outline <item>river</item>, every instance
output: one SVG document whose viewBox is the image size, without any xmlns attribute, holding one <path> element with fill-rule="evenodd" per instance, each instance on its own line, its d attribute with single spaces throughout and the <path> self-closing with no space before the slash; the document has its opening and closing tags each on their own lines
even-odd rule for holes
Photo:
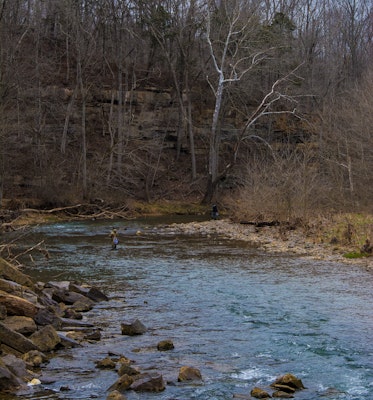
<svg viewBox="0 0 373 400">
<path fill-rule="evenodd" d="M 97 369 L 94 364 L 112 352 L 129 357 L 141 371 L 159 371 L 167 382 L 166 391 L 159 393 L 126 393 L 127 399 L 184 399 L 230 399 L 235 395 L 248 395 L 253 387 L 258 386 L 271 391 L 267 386 L 279 376 L 289 372 L 301 378 L 307 389 L 296 393 L 295 399 L 363 400 L 373 398 L 373 316 L 372 271 L 350 265 L 302 259 L 294 256 L 269 254 L 251 247 L 248 243 L 228 240 L 218 236 L 179 235 L 161 228 L 170 220 L 151 218 L 127 221 L 102 221 L 74 222 L 37 226 L 22 240 L 25 246 L 44 240 L 51 257 L 47 260 L 34 256 L 34 263 L 28 262 L 25 272 L 38 280 L 76 280 L 98 285 L 111 299 L 101 304 L 85 315 L 101 329 L 101 341 L 70 350 L 60 351 L 45 368 L 45 374 L 55 382 L 34 389 L 35 393 L 16 398 L 35 399 L 106 399 L 107 389 L 118 377 L 115 372 Z M 178 369 L 184 364 L 199 368 L 203 377 L 202 384 L 177 384 Z M 137 318 L 149 329 L 145 335 L 132 337 L 121 335 L 120 321 Z M 120 243 L 117 250 L 111 251 L 108 236 L 112 225 L 119 229 Z M 173 351 L 157 352 L 157 342 L 170 338 L 176 347 Z"/>
</svg>

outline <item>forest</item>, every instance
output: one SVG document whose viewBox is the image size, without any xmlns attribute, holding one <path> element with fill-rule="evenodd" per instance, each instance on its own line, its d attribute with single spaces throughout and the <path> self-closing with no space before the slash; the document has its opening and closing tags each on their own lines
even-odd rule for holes
<svg viewBox="0 0 373 400">
<path fill-rule="evenodd" d="M 60 207 L 78 203 L 123 204 L 130 200 L 153 202 L 161 200 L 224 204 L 228 208 L 285 219 L 335 211 L 371 211 L 373 190 L 373 6 L 370 0 L 0 0 L 0 201 L 10 207 Z"/>
</svg>

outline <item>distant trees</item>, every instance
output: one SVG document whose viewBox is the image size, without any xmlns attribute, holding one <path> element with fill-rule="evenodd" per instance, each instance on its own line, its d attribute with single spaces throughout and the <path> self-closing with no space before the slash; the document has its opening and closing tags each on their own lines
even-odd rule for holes
<svg viewBox="0 0 373 400">
<path fill-rule="evenodd" d="M 164 186 L 176 181 L 181 185 L 180 197 L 191 191 L 206 203 L 219 198 L 222 188 L 253 190 L 254 175 L 267 171 L 271 179 L 261 179 L 268 191 L 274 190 L 270 182 L 279 168 L 283 173 L 283 195 L 289 187 L 290 176 L 300 183 L 291 191 L 294 195 L 329 185 L 324 191 L 341 206 L 362 206 L 369 190 L 363 188 L 372 177 L 369 130 L 365 129 L 370 120 L 367 110 L 370 106 L 367 77 L 371 77 L 373 49 L 372 5 L 370 0 L 294 0 L 290 1 L 186 0 L 59 0 L 0 0 L 0 197 L 14 195 L 17 187 L 24 195 L 42 197 L 47 202 L 97 197 L 109 192 L 115 197 L 130 196 L 152 200 L 156 191 L 159 198 L 170 192 Z M 145 109 L 137 95 L 146 90 L 152 93 Z M 298 169 L 296 176 L 291 174 L 295 165 Z M 324 201 L 320 189 L 319 204 Z"/>
</svg>

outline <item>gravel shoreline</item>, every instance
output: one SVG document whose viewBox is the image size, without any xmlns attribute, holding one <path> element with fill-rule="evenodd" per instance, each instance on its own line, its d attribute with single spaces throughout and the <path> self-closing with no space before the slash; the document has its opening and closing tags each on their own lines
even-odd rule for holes
<svg viewBox="0 0 373 400">
<path fill-rule="evenodd" d="M 168 226 L 164 229 L 175 233 L 190 234 L 199 234 L 203 236 L 219 235 L 234 240 L 240 240 L 251 243 L 254 247 L 273 253 L 283 253 L 297 255 L 300 257 L 335 262 L 340 262 L 355 265 L 359 265 L 373 270 L 373 257 L 352 259 L 346 258 L 342 255 L 349 251 L 340 247 L 333 246 L 332 244 L 318 243 L 312 236 L 308 237 L 303 233 L 301 229 L 281 231 L 278 226 L 271 226 L 258 228 L 253 225 L 242 224 L 225 219 L 200 222 L 176 223 Z"/>
</svg>

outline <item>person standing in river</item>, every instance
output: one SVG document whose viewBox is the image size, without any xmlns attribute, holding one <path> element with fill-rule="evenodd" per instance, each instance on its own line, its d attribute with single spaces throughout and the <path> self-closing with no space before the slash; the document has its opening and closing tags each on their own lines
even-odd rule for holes
<svg viewBox="0 0 373 400">
<path fill-rule="evenodd" d="M 111 239 L 112 249 L 113 250 L 115 250 L 116 249 L 119 242 L 118 237 L 117 230 L 114 228 L 113 228 L 109 235 Z"/>
</svg>

